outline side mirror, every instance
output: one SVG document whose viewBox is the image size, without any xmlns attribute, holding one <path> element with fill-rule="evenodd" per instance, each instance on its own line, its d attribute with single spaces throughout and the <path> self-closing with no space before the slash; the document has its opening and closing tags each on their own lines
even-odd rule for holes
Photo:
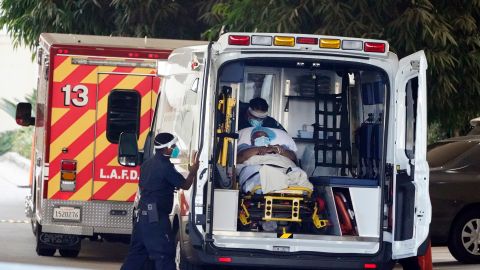
<svg viewBox="0 0 480 270">
<path fill-rule="evenodd" d="M 16 114 L 15 119 L 16 117 L 16 123 L 21 126 L 27 126 L 34 125 L 35 123 L 35 118 L 31 116 L 32 107 L 33 106 L 29 103 L 22 102 L 17 104 L 16 110 Z"/>
<path fill-rule="evenodd" d="M 119 137 L 118 152 L 118 161 L 120 165 L 130 167 L 134 167 L 138 165 L 138 152 L 137 137 L 135 133 L 126 132 L 122 132 Z"/>
</svg>

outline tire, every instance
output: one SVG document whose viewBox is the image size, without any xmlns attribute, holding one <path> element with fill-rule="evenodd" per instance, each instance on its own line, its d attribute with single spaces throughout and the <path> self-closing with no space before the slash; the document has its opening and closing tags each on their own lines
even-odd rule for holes
<svg viewBox="0 0 480 270">
<path fill-rule="evenodd" d="M 55 255 L 56 249 L 46 248 L 42 248 L 37 246 L 36 251 L 38 256 L 46 256 L 51 257 Z"/>
<path fill-rule="evenodd" d="M 50 257 L 54 256 L 56 250 L 55 248 L 47 247 L 40 243 L 39 239 L 38 239 L 41 234 L 41 232 L 37 232 L 36 251 L 37 255 L 42 256 L 46 256 Z"/>
<path fill-rule="evenodd" d="M 480 263 L 480 211 L 471 210 L 462 214 L 454 220 L 450 233 L 448 244 L 448 248 L 451 254 L 460 262 L 468 264 Z"/>
<path fill-rule="evenodd" d="M 45 245 L 40 242 L 40 237 L 42 234 L 41 229 L 41 225 L 39 225 L 36 221 L 36 227 L 35 231 L 36 239 L 36 251 L 37 255 L 42 256 L 46 256 L 50 257 L 55 255 L 56 249 L 54 248 L 49 247 Z"/>
<path fill-rule="evenodd" d="M 180 232 L 177 232 L 176 237 L 176 255 L 175 260 L 176 266 L 178 270 L 203 270 L 203 267 L 192 264 L 187 260 L 181 250 L 180 237 Z"/>
<path fill-rule="evenodd" d="M 74 258 L 79 256 L 80 250 L 73 250 L 63 249 L 59 249 L 59 252 L 62 257 Z"/>
</svg>

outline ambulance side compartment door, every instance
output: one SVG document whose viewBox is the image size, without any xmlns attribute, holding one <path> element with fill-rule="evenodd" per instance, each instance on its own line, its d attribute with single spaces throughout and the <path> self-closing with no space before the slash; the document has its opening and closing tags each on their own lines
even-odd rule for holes
<svg viewBox="0 0 480 270">
<path fill-rule="evenodd" d="M 392 254 L 393 259 L 416 256 L 419 249 L 428 237 L 431 214 L 431 207 L 429 195 L 429 168 L 426 158 L 427 136 L 427 120 L 426 79 L 427 61 L 423 51 L 419 51 L 400 60 L 395 80 L 396 104 L 395 160 L 394 187 L 394 216 Z"/>
</svg>

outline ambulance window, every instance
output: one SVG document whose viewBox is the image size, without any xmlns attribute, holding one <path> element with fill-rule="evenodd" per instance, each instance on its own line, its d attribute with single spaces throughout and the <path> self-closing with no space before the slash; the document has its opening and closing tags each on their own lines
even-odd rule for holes
<svg viewBox="0 0 480 270">
<path fill-rule="evenodd" d="M 248 103 L 252 98 L 260 97 L 267 101 L 270 106 L 272 103 L 272 94 L 274 87 L 274 74 L 254 73 L 248 73 L 243 96 L 240 98 L 242 102 Z"/>
<path fill-rule="evenodd" d="M 140 94 L 134 90 L 113 90 L 110 94 L 108 98 L 107 122 L 106 138 L 112 143 L 118 143 L 120 133 L 125 132 L 135 132 L 138 138 L 140 117 L 141 99 Z"/>
<path fill-rule="evenodd" d="M 406 108 L 406 120 L 405 143 L 405 150 L 406 154 L 409 159 L 413 159 L 415 156 L 415 140 L 416 140 L 415 136 L 416 128 L 417 108 L 418 86 L 418 78 L 416 77 L 410 80 L 409 80 L 406 86 L 406 98 L 405 102 Z"/>
</svg>

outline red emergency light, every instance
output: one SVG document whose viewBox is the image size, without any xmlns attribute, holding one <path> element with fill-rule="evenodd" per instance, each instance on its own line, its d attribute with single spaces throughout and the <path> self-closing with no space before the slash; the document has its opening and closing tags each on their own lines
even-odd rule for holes
<svg viewBox="0 0 480 270">
<path fill-rule="evenodd" d="M 250 44 L 250 36 L 236 35 L 230 35 L 228 39 L 229 46 L 230 45 L 238 45 L 249 46 Z"/>
<path fill-rule="evenodd" d="M 385 43 L 369 42 L 365 42 L 364 45 L 364 51 L 367 52 L 371 52 L 384 53 L 386 48 L 386 47 Z"/>
<path fill-rule="evenodd" d="M 62 160 L 61 163 L 61 170 L 66 171 L 76 171 L 76 161 L 74 160 Z"/>
<path fill-rule="evenodd" d="M 230 257 L 219 257 L 218 260 L 218 262 L 225 263 L 230 263 L 232 262 L 232 258 Z"/>
<path fill-rule="evenodd" d="M 159 55 L 158 54 L 150 53 L 146 56 L 149 58 L 158 59 L 159 57 Z"/>
<path fill-rule="evenodd" d="M 305 37 L 297 37 L 296 39 L 296 43 L 299 44 L 309 44 L 314 45 L 318 44 L 318 40 L 317 38 Z"/>
<path fill-rule="evenodd" d="M 377 265 L 374 263 L 365 263 L 364 265 L 364 269 L 377 269 Z"/>
<path fill-rule="evenodd" d="M 129 55 L 127 56 L 132 57 L 139 57 L 140 56 L 139 53 L 135 52 L 136 53 L 131 52 L 127 54 Z"/>
<path fill-rule="evenodd" d="M 57 53 L 60 54 L 68 54 L 69 52 L 69 50 L 67 49 L 57 49 Z"/>
</svg>

